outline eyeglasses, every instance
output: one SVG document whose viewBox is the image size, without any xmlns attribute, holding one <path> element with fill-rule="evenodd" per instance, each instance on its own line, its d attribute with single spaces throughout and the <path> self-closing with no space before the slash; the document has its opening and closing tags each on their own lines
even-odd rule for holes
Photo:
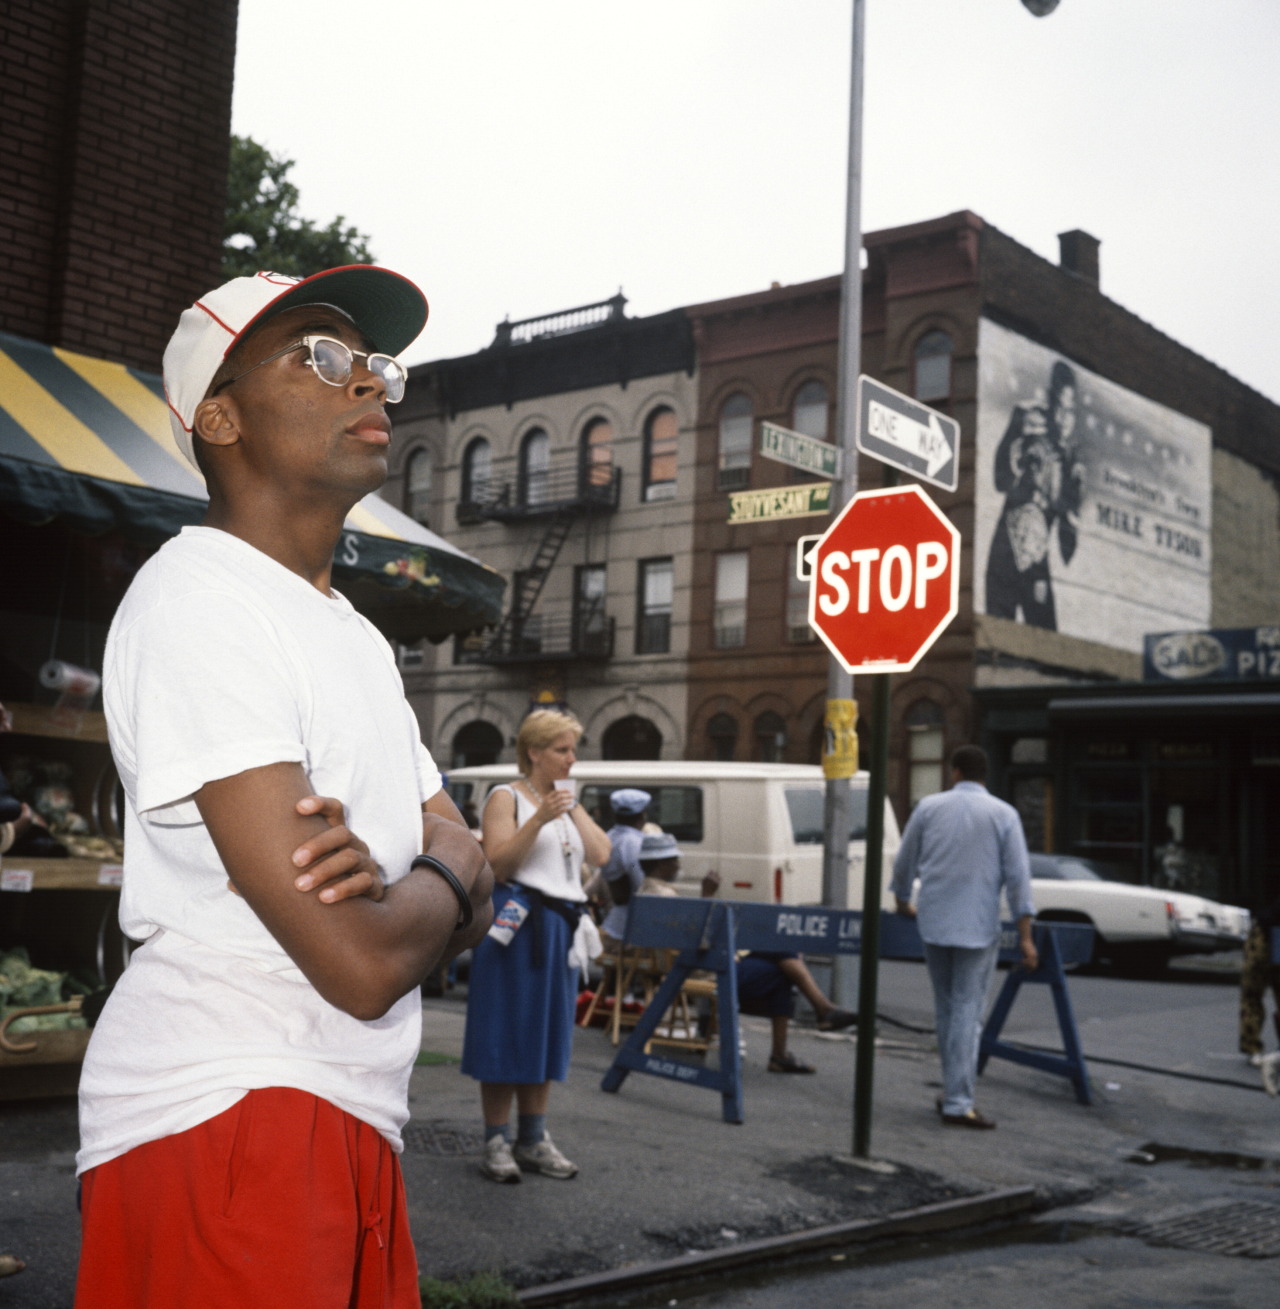
<svg viewBox="0 0 1280 1309">
<path fill-rule="evenodd" d="M 257 369 L 291 352 L 304 348 L 309 352 L 305 365 L 311 367 L 321 381 L 333 386 L 345 386 L 353 376 L 355 358 L 365 359 L 367 368 L 385 385 L 387 403 L 396 403 L 403 399 L 408 374 L 403 365 L 389 355 L 355 350 L 339 340 L 319 335 L 307 335 L 235 376 L 219 384 L 215 394 Z"/>
</svg>

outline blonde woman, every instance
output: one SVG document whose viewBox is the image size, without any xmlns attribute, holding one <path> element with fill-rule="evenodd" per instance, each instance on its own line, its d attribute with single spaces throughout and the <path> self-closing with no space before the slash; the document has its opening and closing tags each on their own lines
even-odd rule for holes
<svg viewBox="0 0 1280 1309">
<path fill-rule="evenodd" d="M 579 1170 L 556 1147 L 544 1128 L 551 1082 L 567 1078 L 577 992 L 577 967 L 569 964 L 570 948 L 579 932 L 586 899 L 581 877 L 582 863 L 601 866 L 612 852 L 608 838 L 576 799 L 573 789 L 556 786 L 569 778 L 582 728 L 571 714 L 537 709 L 522 722 L 516 744 L 520 780 L 491 790 L 482 815 L 482 845 L 495 874 L 495 929 L 476 946 L 471 967 L 462 1071 L 480 1081 L 486 1140 L 481 1172 L 497 1182 L 521 1182 L 522 1170 L 560 1179 L 572 1178 Z M 509 1122 L 512 1098 L 517 1102 L 518 1131 L 513 1145 Z"/>
</svg>

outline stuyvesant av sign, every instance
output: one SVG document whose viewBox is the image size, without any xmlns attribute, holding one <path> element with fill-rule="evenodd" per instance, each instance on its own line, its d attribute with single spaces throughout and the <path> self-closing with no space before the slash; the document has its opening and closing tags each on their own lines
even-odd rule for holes
<svg viewBox="0 0 1280 1309">
<path fill-rule="evenodd" d="M 824 515 L 830 512 L 831 482 L 820 482 L 784 487 L 730 493 L 728 523 L 735 524 Z"/>
<path fill-rule="evenodd" d="M 1280 681 L 1280 624 L 1267 626 L 1149 634 L 1144 639 L 1144 681 L 1262 680 Z"/>
</svg>

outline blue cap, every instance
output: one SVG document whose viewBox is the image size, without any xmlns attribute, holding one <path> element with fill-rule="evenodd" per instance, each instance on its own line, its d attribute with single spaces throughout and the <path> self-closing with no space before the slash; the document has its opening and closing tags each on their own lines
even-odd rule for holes
<svg viewBox="0 0 1280 1309">
<path fill-rule="evenodd" d="M 610 805 L 615 814 L 633 815 L 643 813 L 651 803 L 652 799 L 651 794 L 636 788 L 623 788 L 613 792 L 610 797 Z"/>
</svg>

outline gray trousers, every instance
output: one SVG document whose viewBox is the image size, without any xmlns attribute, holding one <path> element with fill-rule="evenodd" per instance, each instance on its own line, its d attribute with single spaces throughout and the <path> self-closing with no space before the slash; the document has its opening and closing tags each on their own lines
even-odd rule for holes
<svg viewBox="0 0 1280 1309">
<path fill-rule="evenodd" d="M 924 944 L 925 959 L 934 994 L 938 1046 L 941 1059 L 944 1090 L 943 1113 L 963 1115 L 973 1108 L 979 1043 L 985 999 L 998 960 L 999 940 L 987 947 L 971 948 Z"/>
</svg>

